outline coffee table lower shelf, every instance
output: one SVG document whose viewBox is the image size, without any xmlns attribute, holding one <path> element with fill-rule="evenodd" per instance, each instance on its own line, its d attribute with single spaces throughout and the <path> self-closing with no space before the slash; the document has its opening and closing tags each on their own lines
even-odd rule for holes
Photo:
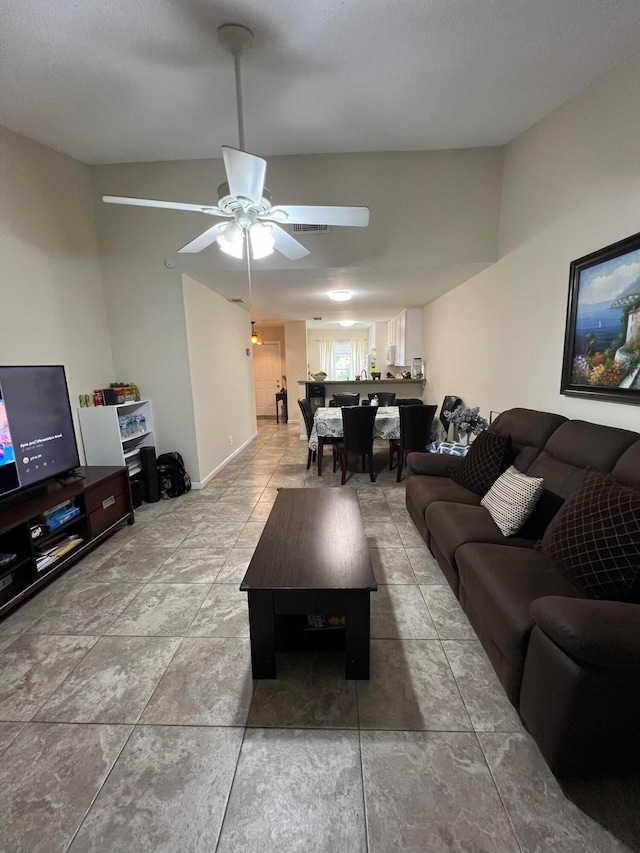
<svg viewBox="0 0 640 853">
<path fill-rule="evenodd" d="M 273 679 L 277 677 L 276 664 L 276 618 L 280 616 L 290 616 L 308 613 L 340 614 L 345 616 L 344 640 L 345 654 L 345 679 L 365 680 L 370 678 L 370 590 L 335 590 L 248 590 L 252 674 L 254 679 Z"/>
</svg>

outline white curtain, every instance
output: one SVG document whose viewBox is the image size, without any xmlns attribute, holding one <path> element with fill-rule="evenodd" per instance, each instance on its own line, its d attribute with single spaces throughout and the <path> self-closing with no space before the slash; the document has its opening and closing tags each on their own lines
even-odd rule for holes
<svg viewBox="0 0 640 853">
<path fill-rule="evenodd" d="M 367 371 L 368 365 L 368 361 L 366 344 L 365 340 L 361 339 L 359 340 L 351 340 L 351 363 L 355 377 L 360 375 L 363 369 Z"/>
<path fill-rule="evenodd" d="M 321 339 L 319 342 L 320 370 L 326 373 L 329 380 L 335 379 L 334 339 Z"/>
</svg>

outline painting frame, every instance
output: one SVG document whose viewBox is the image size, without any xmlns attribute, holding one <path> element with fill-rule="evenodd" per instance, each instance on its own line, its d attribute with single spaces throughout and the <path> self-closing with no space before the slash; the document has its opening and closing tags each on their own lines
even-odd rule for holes
<svg viewBox="0 0 640 853">
<path fill-rule="evenodd" d="M 633 404 L 640 404 L 640 232 L 571 262 L 562 372 L 560 393 L 564 395 Z"/>
</svg>

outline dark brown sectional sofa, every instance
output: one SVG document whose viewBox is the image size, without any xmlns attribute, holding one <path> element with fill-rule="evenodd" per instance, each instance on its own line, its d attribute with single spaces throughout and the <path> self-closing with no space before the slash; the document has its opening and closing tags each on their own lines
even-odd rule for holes
<svg viewBox="0 0 640 853">
<path fill-rule="evenodd" d="M 610 474 L 622 484 L 640 490 L 640 434 L 565 418 L 555 414 L 519 408 L 501 413 L 489 430 L 512 438 L 514 467 L 531 477 L 544 477 L 544 494 L 523 529 L 511 537 L 503 536 L 478 495 L 448 477 L 452 467 L 462 465 L 462 458 L 428 453 L 409 454 L 406 499 L 408 511 L 464 609 L 508 696 L 554 773 L 559 776 L 638 767 L 640 760 L 640 603 L 589 598 L 535 547 L 553 516 L 580 484 L 587 470 Z"/>
</svg>

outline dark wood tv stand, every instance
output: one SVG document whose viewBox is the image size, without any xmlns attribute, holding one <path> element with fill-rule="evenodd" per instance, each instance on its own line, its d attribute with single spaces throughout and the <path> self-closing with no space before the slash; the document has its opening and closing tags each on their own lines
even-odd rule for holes
<svg viewBox="0 0 640 853">
<path fill-rule="evenodd" d="M 76 469 L 77 476 L 49 481 L 43 493 L 0 510 L 0 554 L 15 554 L 15 558 L 0 566 L 0 619 L 107 538 L 124 522 L 133 524 L 134 520 L 129 473 L 127 467 L 86 466 Z M 46 530 L 44 513 L 68 501 L 79 509 L 78 513 L 54 530 Z M 69 550 L 39 568 L 36 561 L 54 548 L 61 551 L 68 546 Z M 39 526 L 41 534 L 34 536 Z"/>
</svg>

